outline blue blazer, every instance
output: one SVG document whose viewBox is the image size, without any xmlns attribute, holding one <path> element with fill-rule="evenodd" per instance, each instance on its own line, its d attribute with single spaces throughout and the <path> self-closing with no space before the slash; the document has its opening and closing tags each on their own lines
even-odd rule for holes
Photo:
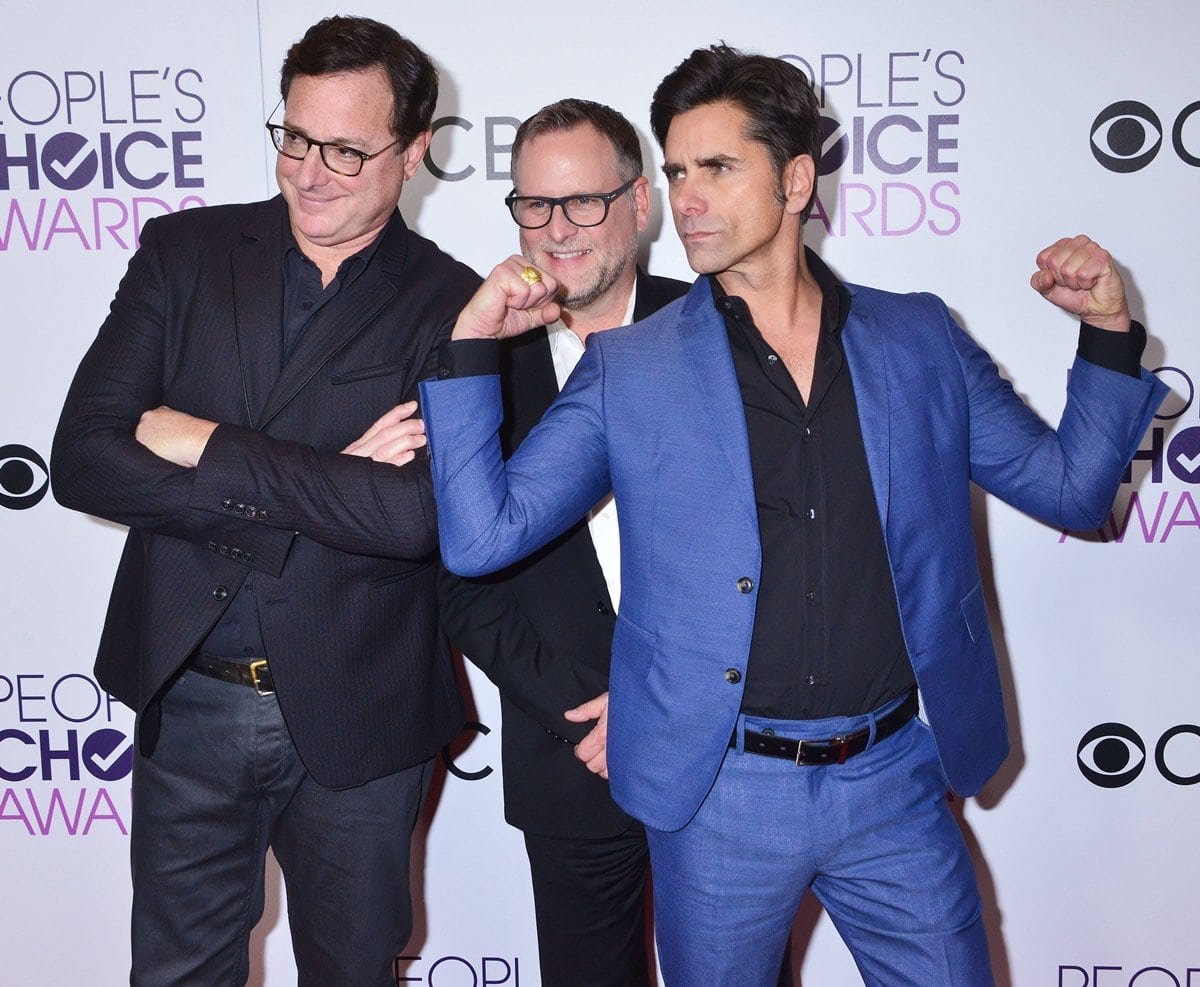
<svg viewBox="0 0 1200 987">
<path fill-rule="evenodd" d="M 492 571 L 528 554 L 581 516 L 610 486 L 618 499 L 623 593 L 613 642 L 607 753 L 613 796 L 628 812 L 654 828 L 673 831 L 687 824 L 714 782 L 741 704 L 762 559 L 743 406 L 723 320 L 713 305 L 709 281 L 701 277 L 686 297 L 632 327 L 595 335 L 564 392 L 506 465 L 495 437 L 502 414 L 495 376 L 426 381 L 420 390 L 432 457 L 443 556 L 449 569 L 469 576 Z M 898 295 L 850 285 L 852 303 L 843 338 L 906 643 L 947 778 L 960 795 L 974 794 L 998 768 L 1008 751 L 1001 688 L 976 559 L 970 508 L 971 481 L 1048 524 L 1069 529 L 1095 529 L 1106 515 L 1125 469 L 1167 388 L 1151 376 L 1128 377 L 1077 359 L 1070 375 L 1067 404 L 1056 432 L 1029 409 L 934 295 Z"/>
</svg>

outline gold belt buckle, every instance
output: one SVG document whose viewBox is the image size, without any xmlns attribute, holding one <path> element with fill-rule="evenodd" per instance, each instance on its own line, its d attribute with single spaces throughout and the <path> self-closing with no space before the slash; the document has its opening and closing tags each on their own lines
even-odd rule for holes
<svg viewBox="0 0 1200 987">
<path fill-rule="evenodd" d="M 264 688 L 260 680 L 260 675 L 263 670 L 267 668 L 267 660 L 263 659 L 259 659 L 250 663 L 249 670 L 251 680 L 257 694 L 261 696 L 265 696 L 274 694 L 274 690 Z"/>
</svg>

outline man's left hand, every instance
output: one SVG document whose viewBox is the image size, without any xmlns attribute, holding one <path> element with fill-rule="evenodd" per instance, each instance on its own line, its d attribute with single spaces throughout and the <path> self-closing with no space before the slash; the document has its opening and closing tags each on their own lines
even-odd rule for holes
<svg viewBox="0 0 1200 987">
<path fill-rule="evenodd" d="M 199 418 L 162 406 L 143 413 L 135 431 L 135 439 L 157 456 L 183 467 L 195 467 L 203 453 L 208 440 L 218 423 Z"/>
<path fill-rule="evenodd" d="M 1122 332 L 1129 332 L 1131 320 L 1122 279 L 1109 253 L 1087 237 L 1082 235 L 1071 238 L 1064 238 L 1039 253 L 1036 261 L 1038 270 L 1031 278 L 1031 286 L 1051 302 L 1069 313 L 1098 328 Z"/>
<path fill-rule="evenodd" d="M 606 755 L 608 696 L 608 691 L 564 713 L 566 720 L 577 723 L 596 720 L 596 724 L 592 729 L 575 747 L 575 756 L 585 764 L 588 769 L 606 779 L 608 775 Z"/>
</svg>

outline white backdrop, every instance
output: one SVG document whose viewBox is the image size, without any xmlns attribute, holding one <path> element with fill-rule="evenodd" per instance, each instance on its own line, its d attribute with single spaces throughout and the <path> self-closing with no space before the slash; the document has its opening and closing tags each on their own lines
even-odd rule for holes
<svg viewBox="0 0 1200 987">
<path fill-rule="evenodd" d="M 1152 337 L 1146 360 L 1174 389 L 1102 532 L 1067 536 L 978 497 L 978 532 L 1009 699 L 1015 753 L 996 780 L 961 812 L 983 883 L 997 978 L 1003 984 L 1073 987 L 1200 987 L 1195 889 L 1200 880 L 1194 825 L 1200 776 L 1200 682 L 1195 656 L 1200 464 L 1200 348 L 1191 311 L 1200 223 L 1200 7 L 1170 2 L 1015 2 L 972 9 L 950 2 L 798 4 L 745 0 L 735 6 L 671 0 L 528 8 L 469 0 L 432 6 L 362 0 L 353 11 L 388 21 L 427 50 L 443 72 L 438 126 L 427 163 L 400 203 L 410 224 L 483 273 L 516 246 L 502 198 L 509 188 L 508 151 L 517 120 L 564 95 L 600 99 L 627 113 L 649 143 L 648 103 L 655 84 L 694 47 L 718 40 L 793 59 L 816 80 L 831 129 L 810 241 L 850 281 L 939 292 L 1044 416 L 1057 418 L 1076 330 L 1026 286 L 1036 251 L 1060 236 L 1085 231 L 1114 250 Z M 277 69 L 289 44 L 330 8 L 310 0 L 211 1 L 199 8 L 120 0 L 96 5 L 6 0 L 0 46 L 0 260 L 5 313 L 0 343 L 0 836 L 4 983 L 118 983 L 127 975 L 129 715 L 96 688 L 90 666 L 123 531 L 59 508 L 46 493 L 49 443 L 70 375 L 100 323 L 145 217 L 194 205 L 261 198 L 275 191 L 262 123 L 277 101 Z M 479 731 L 465 735 L 436 791 L 417 850 L 419 927 L 399 982 L 447 987 L 538 985 L 531 902 L 521 839 L 501 821 L 497 701 L 485 679 L 468 672 Z M 797 968 L 809 987 L 860 982 L 826 918 L 810 907 L 797 924 Z M 255 949 L 254 984 L 294 983 L 283 896 L 276 873 Z M 661 207 L 662 179 L 651 172 L 661 202 L 646 245 L 652 271 L 684 277 L 689 272 Z"/>
</svg>

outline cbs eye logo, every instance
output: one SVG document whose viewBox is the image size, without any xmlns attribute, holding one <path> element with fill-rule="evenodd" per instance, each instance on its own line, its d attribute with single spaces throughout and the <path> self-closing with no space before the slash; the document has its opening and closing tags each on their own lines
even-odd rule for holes
<svg viewBox="0 0 1200 987">
<path fill-rule="evenodd" d="M 1142 772 L 1147 762 L 1147 748 L 1141 737 L 1127 725 L 1109 722 L 1097 725 L 1084 734 L 1077 747 L 1077 766 L 1086 779 L 1099 787 L 1113 789 L 1131 784 Z M 1200 783 L 1200 749 L 1193 743 L 1190 755 L 1186 744 L 1174 743 L 1180 736 L 1189 736 L 1200 740 L 1200 726 L 1180 723 L 1164 732 L 1155 745 L 1153 759 L 1158 772 L 1169 782 L 1182 786 Z M 1190 774 L 1181 773 L 1192 769 Z"/>
<path fill-rule="evenodd" d="M 1141 170 L 1151 163 L 1160 151 L 1164 138 L 1163 124 L 1155 111 L 1140 101 L 1124 100 L 1113 103 L 1100 112 L 1093 122 L 1090 133 L 1090 146 L 1093 155 L 1102 166 L 1113 172 L 1126 174 Z M 1177 155 L 1185 164 L 1200 168 L 1200 154 L 1189 149 L 1189 144 L 1200 151 L 1200 116 L 1192 123 L 1200 107 L 1200 100 L 1183 108 L 1174 121 L 1171 131 L 1171 143 Z"/>
<path fill-rule="evenodd" d="M 44 459 L 34 449 L 21 445 L 11 444 L 0 446 L 0 506 L 14 510 L 25 510 L 33 507 L 43 499 L 49 487 L 49 469 Z"/>
</svg>

